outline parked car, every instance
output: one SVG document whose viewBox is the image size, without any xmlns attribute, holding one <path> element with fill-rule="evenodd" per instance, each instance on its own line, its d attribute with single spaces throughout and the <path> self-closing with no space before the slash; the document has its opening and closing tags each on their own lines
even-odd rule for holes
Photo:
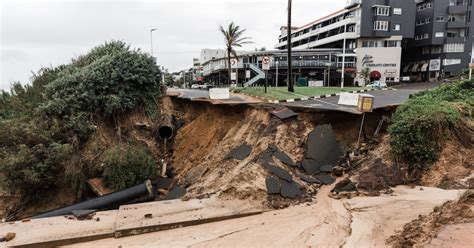
<svg viewBox="0 0 474 248">
<path fill-rule="evenodd" d="M 366 87 L 369 88 L 378 89 L 387 88 L 387 84 L 385 82 L 377 81 L 373 81 L 372 83 L 367 85 Z"/>
<path fill-rule="evenodd" d="M 199 89 L 202 87 L 198 84 L 192 84 L 191 87 L 191 89 Z"/>
</svg>

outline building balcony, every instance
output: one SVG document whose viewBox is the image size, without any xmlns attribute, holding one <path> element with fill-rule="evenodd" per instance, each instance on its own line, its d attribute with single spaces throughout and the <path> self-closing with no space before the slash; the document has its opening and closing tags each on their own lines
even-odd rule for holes
<svg viewBox="0 0 474 248">
<path fill-rule="evenodd" d="M 464 21 L 455 21 L 453 22 L 447 22 L 447 28 L 465 28 L 467 27 L 467 23 Z"/>
<path fill-rule="evenodd" d="M 464 43 L 466 40 L 466 38 L 464 37 L 447 37 L 446 39 L 446 43 Z"/>
<path fill-rule="evenodd" d="M 449 6 L 448 12 L 450 13 L 448 14 L 466 14 L 467 12 L 467 5 L 459 5 L 455 6 Z"/>
</svg>

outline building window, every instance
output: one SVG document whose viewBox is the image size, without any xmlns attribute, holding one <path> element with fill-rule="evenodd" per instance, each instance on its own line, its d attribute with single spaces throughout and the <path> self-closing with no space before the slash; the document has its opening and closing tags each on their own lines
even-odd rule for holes
<svg viewBox="0 0 474 248">
<path fill-rule="evenodd" d="M 464 43 L 448 43 L 444 45 L 444 52 L 449 53 L 463 53 L 464 51 Z"/>
<path fill-rule="evenodd" d="M 402 9 L 400 8 L 394 8 L 393 10 L 393 14 L 396 15 L 402 15 Z"/>
<path fill-rule="evenodd" d="M 417 10 L 418 11 L 422 11 L 424 10 L 432 7 L 432 3 L 424 3 L 426 4 L 422 4 L 418 5 Z"/>
<path fill-rule="evenodd" d="M 435 35 L 435 37 L 440 38 L 440 37 L 444 37 L 444 32 L 436 32 Z"/>
<path fill-rule="evenodd" d="M 443 49 L 443 47 L 441 46 L 432 46 L 431 49 L 431 54 L 441 54 Z"/>
<path fill-rule="evenodd" d="M 427 47 L 423 47 L 422 50 L 422 54 L 430 54 L 430 47 L 429 46 Z"/>
<path fill-rule="evenodd" d="M 396 31 L 400 31 L 401 27 L 400 24 L 395 24 L 393 30 Z"/>
<path fill-rule="evenodd" d="M 400 42 L 395 40 L 388 40 L 390 41 L 385 41 L 384 43 L 384 47 L 400 47 Z"/>
<path fill-rule="evenodd" d="M 362 47 L 378 47 L 378 41 L 368 40 L 370 41 L 363 41 L 362 43 Z"/>
<path fill-rule="evenodd" d="M 376 15 L 379 16 L 389 16 L 390 11 L 390 7 L 386 6 L 380 6 L 376 7 Z"/>
<path fill-rule="evenodd" d="M 437 22 L 444 22 L 445 21 L 445 17 L 443 16 L 437 16 L 436 21 Z"/>
<path fill-rule="evenodd" d="M 388 31 L 388 21 L 375 21 L 374 24 L 374 30 L 379 31 Z"/>
</svg>

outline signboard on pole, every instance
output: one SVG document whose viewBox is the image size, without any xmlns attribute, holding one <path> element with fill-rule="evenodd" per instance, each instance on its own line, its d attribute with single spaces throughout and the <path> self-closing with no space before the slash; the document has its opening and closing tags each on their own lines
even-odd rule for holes
<svg viewBox="0 0 474 248">
<path fill-rule="evenodd" d="M 238 63 L 237 59 L 233 58 L 235 59 L 231 59 L 230 61 L 231 65 L 231 68 L 237 68 L 238 67 Z"/>
<path fill-rule="evenodd" d="M 441 59 L 432 59 L 434 60 L 430 60 L 429 69 L 429 71 L 440 71 L 441 67 Z"/>
<path fill-rule="evenodd" d="M 268 56 L 264 56 L 262 60 L 262 70 L 266 71 L 270 70 L 270 58 Z"/>
</svg>

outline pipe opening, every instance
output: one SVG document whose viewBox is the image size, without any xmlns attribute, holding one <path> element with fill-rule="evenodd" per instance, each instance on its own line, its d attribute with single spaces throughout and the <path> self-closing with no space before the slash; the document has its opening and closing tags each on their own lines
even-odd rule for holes
<svg viewBox="0 0 474 248">
<path fill-rule="evenodd" d="M 170 139 L 173 137 L 173 128 L 169 126 L 163 125 L 162 127 L 161 125 L 158 131 L 158 134 L 160 138 L 169 140 Z"/>
</svg>

